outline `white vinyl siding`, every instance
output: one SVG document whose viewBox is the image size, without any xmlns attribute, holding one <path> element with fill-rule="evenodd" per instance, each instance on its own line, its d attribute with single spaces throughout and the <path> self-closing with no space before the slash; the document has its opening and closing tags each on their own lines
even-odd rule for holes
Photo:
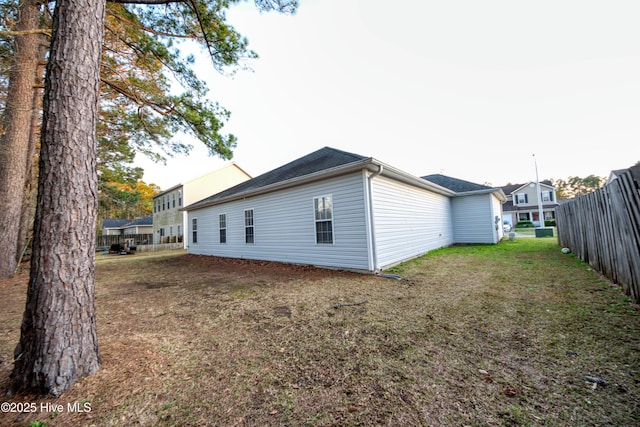
<svg viewBox="0 0 640 427">
<path fill-rule="evenodd" d="M 374 207 L 375 246 L 377 254 L 378 268 L 383 268 L 438 248 L 450 245 L 453 241 L 450 216 L 450 201 L 449 197 L 383 177 L 377 177 L 372 180 L 372 200 Z"/>
<path fill-rule="evenodd" d="M 496 211 L 493 201 L 494 198 L 489 194 L 482 194 L 478 195 L 460 196 L 452 199 L 452 215 L 454 235 L 454 243 L 497 243 L 499 233 L 496 232 L 496 227 L 495 216 L 499 217 L 498 227 L 501 228 L 501 215 L 500 211 Z"/>
<path fill-rule="evenodd" d="M 368 270 L 368 247 L 363 172 L 359 171 L 351 174 L 301 186 L 269 193 L 188 212 L 190 219 L 197 216 L 199 228 L 198 245 L 189 248 L 189 253 L 286 262 L 363 270 Z M 333 244 L 317 244 L 314 212 L 311 201 L 321 195 L 331 195 L 332 207 Z M 254 244 L 245 245 L 245 230 L 244 213 L 246 209 L 254 209 Z M 220 244 L 217 236 L 219 215 L 226 212 L 227 244 Z"/>
</svg>

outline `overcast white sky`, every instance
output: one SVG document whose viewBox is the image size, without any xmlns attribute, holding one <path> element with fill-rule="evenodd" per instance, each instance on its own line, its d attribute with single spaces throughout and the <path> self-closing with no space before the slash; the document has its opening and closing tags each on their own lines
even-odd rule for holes
<svg viewBox="0 0 640 427">
<path fill-rule="evenodd" d="M 228 19 L 261 57 L 249 64 L 254 71 L 240 71 L 233 77 L 217 76 L 205 58 L 200 65 L 201 76 L 209 82 L 210 96 L 233 114 L 223 130 L 239 137 L 233 160 L 253 177 L 325 146 L 372 157 L 418 176 L 437 173 L 496 186 L 536 179 L 532 154 L 536 154 L 540 179 L 595 175 L 606 176 L 613 169 L 628 168 L 640 158 L 640 0 L 558 0 L 544 1 L 446 0 L 301 0 L 297 15 L 259 14 L 251 1 L 229 10 Z M 176 157 L 163 166 L 140 160 L 146 171 L 144 179 L 165 189 L 228 164 L 211 156 L 195 142 L 196 148 L 189 157 Z"/>
</svg>

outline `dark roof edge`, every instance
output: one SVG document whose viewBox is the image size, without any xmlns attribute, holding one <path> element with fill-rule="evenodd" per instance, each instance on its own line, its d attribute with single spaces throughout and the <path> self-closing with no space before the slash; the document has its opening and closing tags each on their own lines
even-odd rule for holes
<svg viewBox="0 0 640 427">
<path fill-rule="evenodd" d="M 182 208 L 183 211 L 190 211 L 259 195 L 271 192 L 309 183 L 320 180 L 342 175 L 364 169 L 368 169 L 372 172 L 379 172 L 382 167 L 381 175 L 394 178 L 395 179 L 416 186 L 427 189 L 446 196 L 455 196 L 454 192 L 438 185 L 407 173 L 370 157 L 364 159 L 294 178 L 267 185 L 254 189 L 249 190 L 211 201 L 204 200 Z"/>
<path fill-rule="evenodd" d="M 364 164 L 370 159 L 365 159 L 313 173 L 266 185 L 261 187 L 248 190 L 210 201 L 206 199 L 194 203 L 181 209 L 186 212 L 193 210 L 216 205 L 259 195 L 277 190 L 284 189 L 325 178 L 341 175 L 350 171 L 364 168 Z"/>
<path fill-rule="evenodd" d="M 462 192 L 457 192 L 455 197 L 475 195 L 484 194 L 496 193 L 499 199 L 504 202 L 508 199 L 502 189 L 497 187 L 495 188 L 491 188 L 479 190 L 470 191 Z"/>
<path fill-rule="evenodd" d="M 167 193 L 173 191 L 178 188 L 183 186 L 183 184 L 181 182 L 180 184 L 174 185 L 174 186 L 160 192 L 153 196 L 154 199 Z"/>
</svg>

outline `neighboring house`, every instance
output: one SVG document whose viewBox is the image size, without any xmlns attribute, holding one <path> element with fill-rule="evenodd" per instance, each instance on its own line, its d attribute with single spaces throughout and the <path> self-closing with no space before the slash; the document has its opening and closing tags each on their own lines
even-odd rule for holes
<svg viewBox="0 0 640 427">
<path fill-rule="evenodd" d="M 504 221 L 514 227 L 518 222 L 527 221 L 538 223 L 539 219 L 539 207 L 536 187 L 536 182 L 529 182 L 525 184 L 508 185 L 501 187 L 507 198 L 507 202 L 503 205 Z M 540 187 L 544 221 L 555 220 L 555 209 L 558 204 L 555 187 L 552 186 L 550 181 L 540 181 Z"/>
<path fill-rule="evenodd" d="M 101 234 L 104 235 L 123 235 L 123 226 L 132 221 L 129 219 L 103 219 L 102 223 Z"/>
<path fill-rule="evenodd" d="M 172 187 L 158 194 L 153 197 L 153 227 L 154 243 L 167 243 L 182 242 L 186 223 L 186 213 L 182 210 L 184 206 L 195 202 L 251 178 L 252 177 L 234 163 L 181 184 Z"/>
<path fill-rule="evenodd" d="M 181 209 L 184 205 L 183 193 L 184 189 L 182 183 L 161 192 L 153 197 L 153 229 L 152 229 L 154 244 L 182 242 L 183 240 L 184 222 L 183 213 Z"/>
<path fill-rule="evenodd" d="M 125 242 L 129 245 L 144 244 L 150 243 L 150 237 L 153 231 L 152 216 L 149 216 L 132 220 L 128 219 L 104 219 L 102 223 L 102 236 L 120 236 L 117 238 L 111 238 L 99 240 L 98 246 L 108 245 L 109 242 L 114 243 Z"/>
<path fill-rule="evenodd" d="M 147 234 L 153 234 L 153 217 L 154 216 L 150 215 L 145 217 L 136 219 L 125 224 L 122 227 L 124 235 Z"/>
<path fill-rule="evenodd" d="M 502 236 L 502 227 L 495 228 L 495 216 L 501 216 L 499 208 L 505 197 L 499 189 L 483 189 L 479 192 L 460 193 L 407 173 L 372 158 L 326 147 L 271 171 L 230 188 L 186 207 L 189 227 L 188 253 L 314 265 L 375 272 L 434 249 L 457 243 L 497 243 Z M 479 225 L 477 232 L 467 232 L 462 225 L 469 211 L 486 213 L 486 217 L 473 218 Z"/>
</svg>

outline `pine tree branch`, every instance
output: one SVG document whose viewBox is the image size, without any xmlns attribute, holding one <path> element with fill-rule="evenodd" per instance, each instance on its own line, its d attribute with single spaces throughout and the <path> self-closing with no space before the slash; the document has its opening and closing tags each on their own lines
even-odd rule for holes
<svg viewBox="0 0 640 427">
<path fill-rule="evenodd" d="M 108 0 L 106 1 L 111 3 L 126 4 L 134 4 L 153 5 L 157 5 L 175 3 L 185 3 L 185 0 Z"/>
<path fill-rule="evenodd" d="M 36 34 L 42 34 L 51 37 L 51 30 L 47 29 L 34 29 L 32 30 L 24 30 L 20 31 L 4 30 L 0 31 L 0 37 L 12 37 L 29 35 Z"/>
<path fill-rule="evenodd" d="M 120 15 L 113 15 L 114 18 L 126 24 L 137 26 L 137 27 L 146 32 L 156 35 L 165 37 L 176 38 L 193 39 L 197 36 L 188 34 L 184 35 L 179 34 L 167 33 L 154 30 L 143 25 L 139 22 L 135 22 L 124 17 Z"/>
</svg>

